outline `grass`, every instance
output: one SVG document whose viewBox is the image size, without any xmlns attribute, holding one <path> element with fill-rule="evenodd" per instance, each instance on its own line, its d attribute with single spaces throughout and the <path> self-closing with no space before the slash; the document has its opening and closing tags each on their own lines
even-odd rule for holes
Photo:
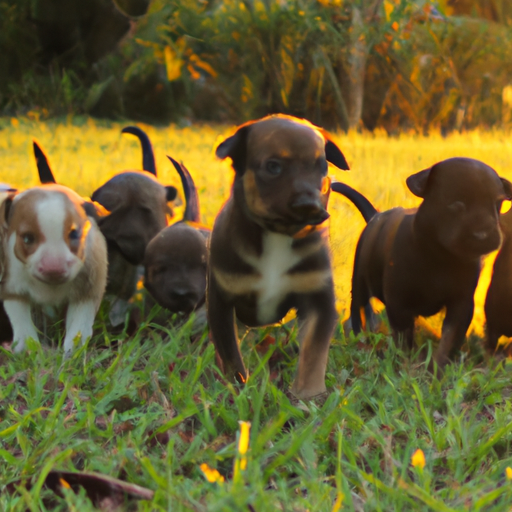
<svg viewBox="0 0 512 512">
<path fill-rule="evenodd" d="M 440 381 L 432 379 L 415 356 L 403 355 L 386 335 L 374 335 L 363 341 L 338 329 L 332 343 L 327 376 L 328 397 L 306 404 L 296 403 L 288 393 L 295 367 L 296 330 L 293 324 L 252 331 L 243 337 L 242 350 L 251 375 L 244 389 L 225 382 L 215 363 L 214 349 L 205 335 L 190 343 L 191 322 L 180 328 L 143 325 L 133 339 L 105 331 L 106 310 L 97 317 L 98 336 L 69 360 L 63 361 L 61 349 L 35 346 L 20 356 L 0 348 L 0 510 L 95 510 L 83 494 L 55 497 L 41 485 L 50 468 L 97 471 L 154 489 L 154 500 L 137 502 L 135 510 L 368 511 L 504 511 L 510 509 L 512 482 L 507 479 L 507 467 L 512 467 L 512 367 L 509 361 L 484 363 L 475 349 L 463 352 Z M 140 167 L 140 152 L 134 139 L 119 134 L 121 126 L 77 119 L 61 123 L 0 120 L 0 179 L 21 187 L 38 182 L 29 142 L 35 136 L 47 151 L 57 179 L 86 195 L 117 170 Z M 404 136 L 397 138 L 352 134 L 335 137 L 354 170 L 350 173 L 331 171 L 365 193 L 380 209 L 417 203 L 403 185 L 405 177 L 449 156 L 466 155 L 484 160 L 510 179 L 512 152 L 505 133 L 472 133 L 444 138 Z M 211 225 L 219 207 L 227 196 L 232 175 L 228 164 L 214 160 L 213 148 L 218 137 L 229 133 L 230 127 L 208 126 L 159 129 L 148 127 L 162 182 L 177 183 L 165 152 L 185 162 L 200 188 L 204 223 Z M 330 202 L 332 239 L 339 309 L 342 313 L 348 305 L 353 250 L 363 223 L 352 207 L 335 195 Z M 241 456 L 236 448 L 242 420 L 252 422 L 246 470 L 233 471 Z M 205 463 L 226 478 L 223 483 L 208 482 L 199 466 Z M 425 467 L 411 465 L 411 458 L 418 448 L 425 454 Z M 2 492 L 2 484 L 17 482 L 15 493 Z M 477 315 L 474 328 L 477 335 L 483 324 Z M 22 483 L 28 479 L 34 484 L 28 491 Z"/>
</svg>

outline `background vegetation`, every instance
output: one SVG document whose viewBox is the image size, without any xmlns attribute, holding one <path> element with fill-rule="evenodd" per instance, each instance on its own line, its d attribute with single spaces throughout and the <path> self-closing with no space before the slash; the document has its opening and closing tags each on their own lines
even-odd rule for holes
<svg viewBox="0 0 512 512">
<path fill-rule="evenodd" d="M 328 127 L 374 129 L 381 126 L 391 133 L 411 129 L 422 134 L 436 128 L 445 132 L 480 126 L 509 125 L 512 120 L 512 31 L 512 4 L 504 0 L 152 0 L 88 0 L 0 0 L 0 112 L 8 115 L 27 114 L 37 118 L 66 114 L 88 113 L 101 117 L 126 117 L 154 123 L 209 121 L 239 122 L 274 112 L 287 112 Z"/>
</svg>

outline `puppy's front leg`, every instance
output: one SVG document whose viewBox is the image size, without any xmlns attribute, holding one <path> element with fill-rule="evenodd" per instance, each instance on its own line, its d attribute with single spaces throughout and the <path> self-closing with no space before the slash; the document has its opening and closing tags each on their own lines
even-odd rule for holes
<svg viewBox="0 0 512 512">
<path fill-rule="evenodd" d="M 325 382 L 325 375 L 330 343 L 337 318 L 337 314 L 334 307 L 334 291 L 330 289 L 321 293 L 308 295 L 297 310 L 299 321 L 299 338 L 300 348 L 297 375 L 292 387 L 293 394 L 301 399 L 311 398 L 326 391 Z"/>
<path fill-rule="evenodd" d="M 210 329 L 210 337 L 214 344 L 223 366 L 223 371 L 228 379 L 234 378 L 240 383 L 246 382 L 248 375 L 243 362 L 238 342 L 234 318 L 234 307 L 226 301 L 224 295 L 218 286 L 212 273 L 210 273 L 207 292 L 207 305 L 208 321 Z"/>
<path fill-rule="evenodd" d="M 94 320 L 97 308 L 92 300 L 76 303 L 70 303 L 67 310 L 66 319 L 66 335 L 64 341 L 64 351 L 66 356 L 69 356 L 74 346 L 74 340 L 80 333 L 80 340 L 82 345 L 88 337 L 92 336 Z"/>
<path fill-rule="evenodd" d="M 438 348 L 434 356 L 434 360 L 441 369 L 448 363 L 451 354 L 453 350 L 461 347 L 464 341 L 466 333 L 472 320 L 474 309 L 474 301 L 472 296 L 464 301 L 459 301 L 455 303 L 447 305 L 445 318 L 443 323 L 441 340 Z"/>
<path fill-rule="evenodd" d="M 13 299 L 4 300 L 4 308 L 10 321 L 13 331 L 13 351 L 18 353 L 24 350 L 25 346 L 25 341 L 30 338 L 39 341 L 37 332 L 32 321 L 30 304 L 26 301 Z"/>
</svg>

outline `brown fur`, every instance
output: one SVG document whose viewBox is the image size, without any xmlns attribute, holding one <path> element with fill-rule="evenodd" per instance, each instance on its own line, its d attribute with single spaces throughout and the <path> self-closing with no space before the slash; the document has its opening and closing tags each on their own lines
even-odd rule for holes
<svg viewBox="0 0 512 512">
<path fill-rule="evenodd" d="M 244 382 L 248 379 L 235 332 L 234 315 L 246 325 L 257 326 L 280 321 L 291 308 L 296 308 L 299 320 L 301 349 L 293 391 L 299 398 L 308 398 L 325 391 L 324 378 L 330 340 L 336 319 L 329 251 L 323 222 L 329 217 L 325 209 L 329 192 L 327 176 L 327 160 L 344 169 L 349 168 L 342 154 L 322 130 L 305 121 L 287 116 L 272 116 L 242 126 L 217 148 L 217 157 L 231 157 L 236 174 L 231 196 L 217 217 L 212 234 L 207 299 L 210 333 L 228 378 Z"/>
<path fill-rule="evenodd" d="M 361 328 L 361 308 L 367 308 L 370 297 L 376 297 L 385 304 L 390 324 L 397 339 L 403 336 L 408 347 L 412 347 L 414 320 L 418 315 L 430 316 L 447 307 L 439 348 L 433 356 L 440 368 L 447 363 L 454 350 L 461 346 L 473 315 L 474 303 L 473 297 L 480 272 L 482 256 L 498 248 L 502 239 L 498 221 L 501 202 L 512 195 L 512 184 L 498 176 L 494 170 L 481 162 L 465 158 L 453 158 L 439 163 L 408 178 L 407 184 L 412 193 L 424 199 L 418 209 L 406 210 L 399 208 L 376 214 L 369 222 L 362 234 L 357 246 L 352 284 L 352 324 L 356 334 Z"/>
<path fill-rule="evenodd" d="M 144 264 L 145 270 L 144 285 L 159 305 L 175 313 L 189 313 L 202 305 L 205 299 L 206 279 L 206 269 L 208 256 L 207 243 L 208 232 L 204 233 L 185 223 L 180 223 L 167 227 L 151 240 L 146 249 Z"/>
<path fill-rule="evenodd" d="M 494 263 L 492 278 L 487 294 L 485 304 L 485 311 L 487 323 L 487 349 L 489 353 L 494 353 L 497 348 L 500 336 L 512 336 L 512 316 L 511 312 L 512 294 L 512 210 L 510 210 L 501 216 L 500 223 L 503 233 L 503 243 Z"/>
</svg>

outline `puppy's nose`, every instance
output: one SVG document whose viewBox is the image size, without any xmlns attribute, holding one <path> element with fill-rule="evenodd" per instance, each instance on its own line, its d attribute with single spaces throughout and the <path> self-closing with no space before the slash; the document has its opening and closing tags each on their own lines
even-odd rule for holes
<svg viewBox="0 0 512 512">
<path fill-rule="evenodd" d="M 169 294 L 170 299 L 174 302 L 181 304 L 188 307 L 195 304 L 196 300 L 196 294 L 193 292 L 184 288 L 176 288 L 171 290 Z"/>
</svg>

